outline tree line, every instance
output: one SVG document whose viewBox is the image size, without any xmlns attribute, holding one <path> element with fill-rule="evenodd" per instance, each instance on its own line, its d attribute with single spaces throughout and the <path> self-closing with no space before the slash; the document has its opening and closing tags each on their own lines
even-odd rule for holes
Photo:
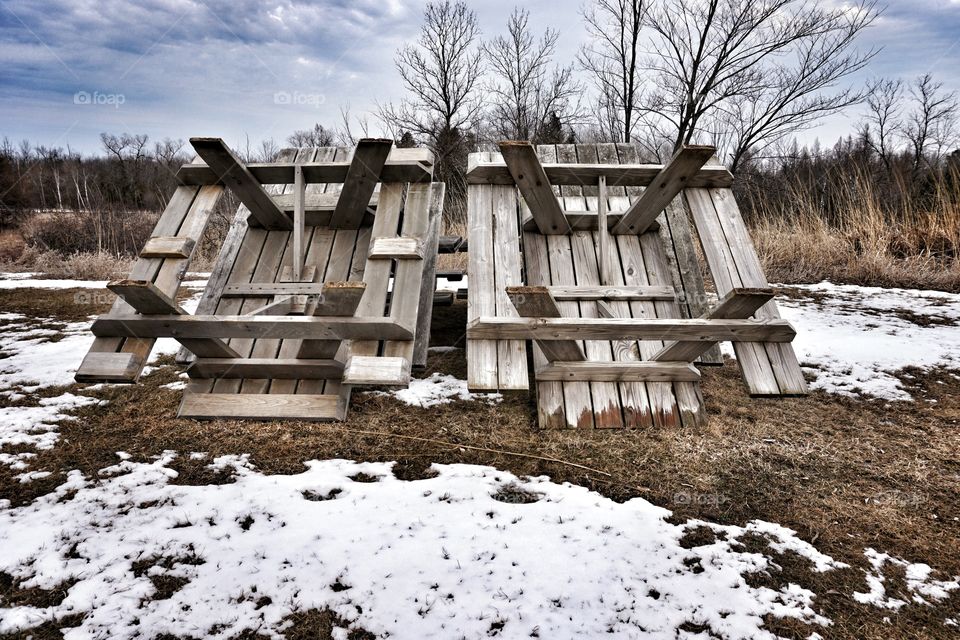
<svg viewBox="0 0 960 640">
<path fill-rule="evenodd" d="M 553 29 L 538 30 L 528 10 L 518 7 L 508 16 L 500 34 L 483 35 L 475 13 L 461 0 L 439 0 L 425 5 L 419 37 L 396 51 L 395 67 L 406 91 L 400 100 L 378 103 L 371 112 L 356 119 L 343 107 L 339 124 L 294 132 L 285 142 L 294 146 L 350 145 L 377 126 L 401 146 L 427 145 L 436 153 L 435 178 L 448 183 L 448 218 L 462 219 L 467 154 L 503 139 L 524 139 L 539 143 L 622 141 L 638 143 L 645 161 L 665 161 L 682 144 L 714 144 L 722 161 L 734 172 L 748 208 L 761 197 L 757 189 L 776 191 L 786 177 L 813 190 L 849 183 L 842 176 L 854 167 L 869 177 L 888 208 L 922 205 L 951 184 L 949 154 L 957 145 L 957 96 L 929 74 L 916 79 L 878 79 L 863 87 L 852 80 L 878 52 L 858 45 L 858 38 L 881 14 L 875 0 L 846 3 L 794 0 L 588 0 L 581 11 L 587 39 L 569 65 L 556 62 L 562 34 Z M 103 155 L 87 158 L 68 150 L 4 142 L 0 150 L 0 204 L 5 213 L 39 209 L 161 209 L 173 187 L 174 168 L 188 159 L 182 141 L 149 141 L 146 136 L 102 134 Z M 794 136 L 830 115 L 857 107 L 863 112 L 854 134 L 831 150 L 798 147 Z M 251 161 L 275 158 L 280 144 L 268 139 L 238 151 Z"/>
</svg>

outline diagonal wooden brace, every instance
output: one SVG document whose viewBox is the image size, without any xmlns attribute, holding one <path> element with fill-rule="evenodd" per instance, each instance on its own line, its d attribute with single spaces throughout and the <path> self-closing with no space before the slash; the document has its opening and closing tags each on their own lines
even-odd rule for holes
<svg viewBox="0 0 960 640">
<path fill-rule="evenodd" d="M 240 200 L 250 211 L 256 221 L 265 228 L 289 230 L 293 226 L 289 217 L 280 210 L 272 198 L 242 162 L 220 138 L 191 138 L 190 142 L 198 154 L 216 174 L 221 182 L 232 190 Z"/>
<path fill-rule="evenodd" d="M 532 144 L 526 141 L 502 141 L 499 146 L 505 163 L 532 215 L 541 234 L 563 235 L 570 232 L 570 226 L 543 168 Z"/>
<path fill-rule="evenodd" d="M 611 230 L 615 234 L 641 234 L 650 229 L 660 214 L 670 203 L 688 184 L 690 180 L 716 152 L 715 146 L 683 146 L 673 157 L 633 204 L 624 212 L 616 226 Z"/>
<path fill-rule="evenodd" d="M 335 209 L 330 221 L 330 229 L 360 229 L 363 218 L 392 146 L 392 141 L 387 139 L 361 139 L 356 148 Z"/>
</svg>

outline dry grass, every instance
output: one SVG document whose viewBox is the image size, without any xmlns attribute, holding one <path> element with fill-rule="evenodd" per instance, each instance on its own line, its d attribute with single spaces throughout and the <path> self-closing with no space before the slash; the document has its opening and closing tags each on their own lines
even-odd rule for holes
<svg viewBox="0 0 960 640">
<path fill-rule="evenodd" d="M 125 277 L 129 274 L 134 262 L 133 257 L 119 257 L 106 253 L 77 253 L 65 255 L 53 250 L 42 250 L 27 245 L 16 258 L 6 261 L 0 260 L 0 271 L 11 272 L 37 272 L 48 278 L 88 280 L 108 280 Z"/>
<path fill-rule="evenodd" d="M 458 403 L 427 409 L 408 407 L 391 398 L 356 393 L 347 423 L 194 421 L 175 418 L 180 394 L 160 386 L 176 380 L 174 367 L 162 368 L 135 387 L 109 387 L 102 392 L 111 403 L 78 411 L 78 420 L 60 425 L 61 441 L 53 450 L 39 452 L 34 468 L 59 471 L 51 477 L 20 485 L 8 471 L 0 470 L 0 497 L 21 505 L 54 488 L 71 468 L 91 475 L 116 461 L 114 452 L 124 450 L 143 462 L 167 449 L 208 452 L 212 455 L 247 453 L 264 473 L 301 473 L 304 460 L 336 458 L 397 462 L 394 473 L 403 480 L 427 476 L 431 462 L 487 464 L 521 475 L 542 475 L 586 486 L 616 500 L 640 497 L 674 510 L 676 521 L 695 518 L 738 525 L 757 518 L 781 523 L 835 558 L 865 569 L 864 547 L 873 547 L 916 562 L 925 562 L 949 576 L 960 574 L 960 520 L 960 380 L 945 374 L 915 372 L 903 382 L 919 402 L 886 404 L 814 393 L 809 399 L 750 400 L 733 365 L 706 370 L 703 388 L 710 418 L 704 429 L 591 430 L 537 431 L 532 397 L 507 397 L 502 404 Z M 898 612 L 883 611 L 852 601 L 851 593 L 866 590 L 861 571 L 854 569 L 815 574 L 798 558 L 789 554 L 777 557 L 778 571 L 749 577 L 752 584 L 798 584 L 817 592 L 816 607 L 836 624 L 826 631 L 770 619 L 768 627 L 789 638 L 805 638 L 814 630 L 832 638 L 948 638 L 954 635 L 942 622 L 960 606 L 960 594 L 934 607 L 910 605 Z M 463 303 L 440 311 L 433 338 L 436 345 L 456 344 L 462 339 Z M 191 484 L 230 481 L 185 457 L 176 461 L 177 481 Z M 466 376 L 463 351 L 432 354 L 428 370 Z M 693 546 L 707 543 L 693 529 L 684 541 Z M 902 586 L 893 578 L 888 585 L 894 596 Z"/>
<path fill-rule="evenodd" d="M 789 195 L 776 204 L 759 197 L 751 203 L 751 232 L 770 280 L 785 283 L 808 283 L 827 279 L 840 283 L 937 289 L 955 292 L 960 291 L 960 202 L 944 181 L 922 209 L 906 199 L 895 212 L 891 211 L 868 177 L 853 173 L 831 207 L 843 212 L 840 217 L 822 214 L 821 193 L 816 189 L 787 185 Z"/>
</svg>

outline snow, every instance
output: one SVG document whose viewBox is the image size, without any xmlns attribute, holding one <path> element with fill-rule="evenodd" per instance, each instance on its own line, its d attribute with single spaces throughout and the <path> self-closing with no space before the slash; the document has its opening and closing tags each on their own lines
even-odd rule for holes
<svg viewBox="0 0 960 640">
<path fill-rule="evenodd" d="M 466 401 L 475 400 L 480 400 L 488 402 L 498 402 L 502 399 L 502 395 L 498 393 L 485 394 L 481 393 L 471 393 L 467 387 L 467 382 L 445 374 L 435 373 L 424 379 L 412 379 L 407 388 L 396 390 L 388 394 L 400 401 L 412 406 L 429 407 L 445 404 L 458 400 Z"/>
<path fill-rule="evenodd" d="M 45 608 L 13 605 L 0 613 L 0 634 L 24 629 L 74 613 L 86 613 L 80 627 L 66 630 L 65 638 L 183 636 L 229 638 L 249 629 L 277 638 L 285 616 L 300 609 L 329 608 L 351 624 L 390 638 L 456 637 L 481 638 L 500 626 L 503 637 L 526 637 L 534 631 L 547 638 L 674 636 L 682 623 L 703 624 L 723 638 L 773 638 L 763 627 L 763 615 L 787 617 L 825 626 L 830 622 L 814 612 L 814 594 L 794 583 L 775 589 L 748 586 L 743 575 L 772 567 L 766 555 L 743 551 L 736 538 L 753 530 L 768 534 L 774 543 L 795 550 L 826 571 L 840 566 L 786 529 L 764 522 L 745 527 L 708 525 L 720 534 L 714 542 L 688 550 L 679 545 L 686 527 L 666 522 L 670 512 L 638 498 L 619 504 L 586 489 L 541 478 L 522 479 L 486 466 L 436 465 L 437 477 L 413 481 L 397 480 L 386 463 L 358 463 L 342 460 L 312 461 L 301 475 L 258 474 L 244 457 L 217 458 L 213 465 L 236 470 L 235 483 L 199 486 L 171 485 L 173 452 L 151 462 L 122 461 L 90 480 L 73 471 L 61 487 L 27 506 L 0 511 L 0 568 L 28 587 L 50 589 L 74 579 L 62 604 Z M 168 599 L 155 599 L 151 576 L 183 577 L 187 583 Z M 540 500 L 527 504 L 501 502 L 492 497 L 506 484 L 536 494 Z M 132 562 L 167 559 L 138 576 Z M 358 472 L 379 477 L 377 482 L 352 482 Z"/>
<path fill-rule="evenodd" d="M 24 288 L 39 289 L 87 289 L 104 290 L 109 281 L 100 281 L 65 279 L 44 279 L 41 274 L 28 272 L 0 272 L 0 289 L 20 289 Z M 210 274 L 192 273 L 187 274 L 188 278 L 192 277 L 201 279 L 187 279 L 182 282 L 182 287 L 203 289 L 206 285 L 206 278 Z"/>
<path fill-rule="evenodd" d="M 905 600 L 887 595 L 885 586 L 886 578 L 884 572 L 885 566 L 897 567 L 902 570 L 907 589 L 913 601 L 918 604 L 928 605 L 946 599 L 952 591 L 960 589 L 960 575 L 951 580 L 938 580 L 931 577 L 933 572 L 929 565 L 921 563 L 912 563 L 868 547 L 864 552 L 873 570 L 865 576 L 869 590 L 865 592 L 855 592 L 852 597 L 860 603 L 869 604 L 881 608 L 897 610 L 908 604 Z"/>
<path fill-rule="evenodd" d="M 800 294 L 799 298 L 780 296 L 777 301 L 782 316 L 793 324 L 798 332 L 793 344 L 803 368 L 817 376 L 811 387 L 845 395 L 863 394 L 890 400 L 910 400 L 912 396 L 903 389 L 901 382 L 893 373 L 906 367 L 930 368 L 935 367 L 960 368 L 960 295 L 934 291 L 836 285 L 825 281 L 821 284 L 786 287 Z M 898 316 L 896 312 L 917 321 Z"/>
</svg>

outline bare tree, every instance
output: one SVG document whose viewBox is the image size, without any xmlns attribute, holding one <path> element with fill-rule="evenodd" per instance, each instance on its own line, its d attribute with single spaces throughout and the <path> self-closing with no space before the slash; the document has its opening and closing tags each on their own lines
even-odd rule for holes
<svg viewBox="0 0 960 640">
<path fill-rule="evenodd" d="M 601 132 L 609 139 L 629 142 L 632 138 L 636 124 L 636 116 L 642 91 L 639 65 L 641 38 L 647 7 L 644 0 L 593 0 L 583 13 L 591 42 L 580 49 L 578 57 L 579 62 L 592 78 L 598 91 L 599 103 L 597 118 Z"/>
<path fill-rule="evenodd" d="M 580 114 L 578 96 L 583 88 L 573 79 L 573 66 L 550 68 L 559 36 L 559 31 L 546 29 L 540 39 L 536 39 L 529 29 L 529 11 L 516 7 L 507 22 L 507 34 L 496 37 L 482 46 L 494 78 L 489 84 L 491 108 L 488 115 L 492 133 L 499 139 L 540 140 L 546 137 L 556 137 L 556 129 L 573 124 Z"/>
<path fill-rule="evenodd" d="M 913 161 L 912 165 L 913 173 L 917 174 L 924 163 L 931 163 L 929 157 L 931 146 L 935 148 L 933 160 L 938 160 L 944 147 L 950 142 L 957 113 L 958 105 L 956 93 L 943 91 L 943 82 L 936 82 L 930 74 L 926 74 L 916 79 L 909 90 L 916 106 L 907 117 L 901 128 L 901 133 L 910 146 Z"/>
<path fill-rule="evenodd" d="M 395 131 L 409 131 L 434 143 L 440 135 L 455 129 L 469 129 L 474 125 L 481 107 L 475 92 L 481 73 L 481 53 L 475 45 L 480 32 L 475 14 L 461 1 L 445 0 L 426 4 L 420 36 L 416 44 L 408 44 L 398 50 L 395 63 L 410 97 L 396 105 L 389 103 L 379 106 L 379 115 Z"/>
<path fill-rule="evenodd" d="M 369 117 L 365 114 L 356 119 L 359 130 L 359 135 L 355 137 L 352 124 L 354 119 L 351 114 L 350 104 L 340 106 L 341 122 L 341 127 L 338 129 L 337 136 L 341 144 L 348 146 L 352 146 L 356 145 L 360 138 L 368 137 L 369 127 Z"/>
<path fill-rule="evenodd" d="M 644 117 L 669 124 L 675 149 L 690 142 L 712 127 L 732 129 L 729 162 L 734 169 L 746 152 L 760 149 L 862 99 L 862 95 L 849 88 L 835 88 L 838 83 L 865 66 L 877 51 L 858 52 L 852 48 L 856 37 L 879 16 L 874 0 L 860 0 L 859 4 L 830 8 L 820 1 L 780 0 L 704 0 L 700 2 L 664 0 L 646 14 L 652 34 L 644 66 L 650 75 Z"/>
<path fill-rule="evenodd" d="M 335 141 L 335 136 L 334 132 L 325 128 L 317 122 L 312 129 L 297 130 L 287 138 L 287 143 L 294 147 L 325 147 L 332 146 Z"/>
<path fill-rule="evenodd" d="M 895 139 L 901 127 L 900 119 L 903 95 L 903 85 L 902 80 L 880 79 L 869 84 L 866 99 L 867 112 L 864 123 L 858 127 L 859 134 L 881 160 L 889 173 L 891 169 L 891 161 L 895 146 Z"/>
</svg>

